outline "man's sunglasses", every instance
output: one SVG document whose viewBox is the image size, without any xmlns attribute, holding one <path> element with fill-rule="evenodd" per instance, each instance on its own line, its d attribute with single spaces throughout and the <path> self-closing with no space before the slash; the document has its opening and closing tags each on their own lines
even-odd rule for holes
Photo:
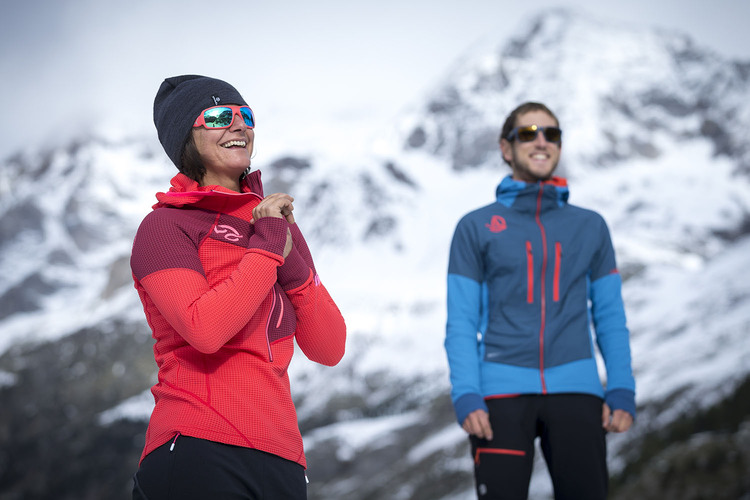
<svg viewBox="0 0 750 500">
<path fill-rule="evenodd" d="M 222 106 L 216 106 L 204 109 L 194 122 L 193 127 L 198 127 L 203 126 L 207 128 L 216 129 L 229 128 L 233 121 L 235 115 L 239 114 L 243 119 L 248 128 L 254 128 L 255 122 L 254 115 L 250 107 L 246 106 L 226 105 Z"/>
<path fill-rule="evenodd" d="M 562 130 L 558 127 L 542 127 L 535 125 L 530 126 L 516 127 L 506 137 L 507 141 L 512 141 L 517 138 L 521 142 L 530 142 L 535 140 L 539 132 L 542 132 L 546 141 L 553 143 L 561 143 Z"/>
</svg>

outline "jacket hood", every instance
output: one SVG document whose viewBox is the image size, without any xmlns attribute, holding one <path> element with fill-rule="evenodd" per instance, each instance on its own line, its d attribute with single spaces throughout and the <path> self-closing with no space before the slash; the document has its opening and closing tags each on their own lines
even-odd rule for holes
<svg viewBox="0 0 750 500">
<path fill-rule="evenodd" d="M 249 195 L 253 198 L 264 197 L 260 170 L 255 170 L 246 175 L 241 182 L 242 193 L 238 193 L 220 186 L 213 185 L 201 186 L 195 181 L 180 172 L 170 180 L 171 188 L 166 192 L 160 192 L 156 193 L 157 203 L 152 206 L 153 209 L 166 207 L 179 208 L 187 206 L 201 206 L 215 198 L 230 199 L 235 196 L 240 203 L 244 203 L 244 199 Z"/>
<path fill-rule="evenodd" d="M 520 205 L 525 205 L 527 201 L 536 204 L 535 200 L 540 189 L 543 190 L 545 203 L 551 201 L 557 206 L 563 206 L 568 202 L 569 194 L 568 184 L 566 179 L 561 177 L 553 177 L 548 180 L 535 183 L 529 183 L 512 179 L 512 175 L 507 175 L 497 187 L 496 192 L 497 202 L 509 207 L 513 206 L 514 208 L 521 209 Z"/>
</svg>

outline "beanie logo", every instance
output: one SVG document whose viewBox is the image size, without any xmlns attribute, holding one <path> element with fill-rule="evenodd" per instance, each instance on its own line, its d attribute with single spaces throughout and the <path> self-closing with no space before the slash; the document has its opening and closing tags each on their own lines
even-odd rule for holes
<svg viewBox="0 0 750 500">
<path fill-rule="evenodd" d="M 220 97 L 215 96 L 211 96 L 214 101 L 215 105 L 218 105 L 221 100 Z"/>
</svg>

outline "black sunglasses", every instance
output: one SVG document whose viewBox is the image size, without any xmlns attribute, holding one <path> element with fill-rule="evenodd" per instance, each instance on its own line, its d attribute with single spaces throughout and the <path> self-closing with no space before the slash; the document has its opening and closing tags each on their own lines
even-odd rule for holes
<svg viewBox="0 0 750 500">
<path fill-rule="evenodd" d="M 546 141 L 553 143 L 561 143 L 562 130 L 558 127 L 542 127 L 535 125 L 529 125 L 531 126 L 518 127 L 514 128 L 506 137 L 507 141 L 512 141 L 517 138 L 521 142 L 530 142 L 536 139 L 539 132 L 542 132 Z"/>
</svg>

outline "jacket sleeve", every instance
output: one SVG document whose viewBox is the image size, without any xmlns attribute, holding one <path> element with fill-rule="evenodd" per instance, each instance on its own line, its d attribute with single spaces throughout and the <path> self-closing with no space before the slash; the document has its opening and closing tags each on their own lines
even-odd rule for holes
<svg viewBox="0 0 750 500">
<path fill-rule="evenodd" d="M 336 365 L 345 353 L 346 329 L 344 319 L 316 272 L 312 257 L 303 236 L 296 223 L 289 225 L 294 245 L 284 264 L 278 270 L 278 280 L 294 307 L 297 320 L 297 329 L 295 335 L 298 345 L 306 356 L 313 361 L 330 366 Z"/>
<path fill-rule="evenodd" d="M 235 269 L 228 278 L 211 287 L 201 269 L 195 244 L 186 235 L 173 225 L 163 224 L 151 233 L 142 225 L 134 242 L 131 264 L 134 276 L 160 314 L 178 334 L 199 351 L 205 353 L 216 352 L 248 323 L 275 283 L 277 268 L 283 261 L 282 255 L 286 232 L 285 222 L 264 219 L 256 223 L 256 232 L 250 239 L 250 246 Z M 169 242 L 169 252 L 163 252 L 164 242 L 144 234 L 159 234 Z M 161 260 L 158 268 L 152 268 L 154 260 Z M 149 222 L 159 224 L 158 217 Z M 153 317 L 149 321 L 159 320 Z"/>
<path fill-rule="evenodd" d="M 450 250 L 447 283 L 447 316 L 446 335 L 444 343 L 449 365 L 452 390 L 451 395 L 458 422 L 461 425 L 468 415 L 478 409 L 488 410 L 482 396 L 479 357 L 478 334 L 481 328 L 482 306 L 482 285 L 483 265 L 480 248 L 465 217 L 458 225 L 454 234 Z"/>
<path fill-rule="evenodd" d="M 605 401 L 613 410 L 618 409 L 628 411 L 634 418 L 636 414 L 635 397 L 635 381 L 632 373 L 629 334 L 622 295 L 622 279 L 616 267 L 614 250 L 606 223 L 601 219 L 601 244 L 594 261 L 590 291 L 592 319 L 596 334 L 597 343 L 605 364 L 607 376 L 607 388 L 605 394 Z"/>
</svg>

